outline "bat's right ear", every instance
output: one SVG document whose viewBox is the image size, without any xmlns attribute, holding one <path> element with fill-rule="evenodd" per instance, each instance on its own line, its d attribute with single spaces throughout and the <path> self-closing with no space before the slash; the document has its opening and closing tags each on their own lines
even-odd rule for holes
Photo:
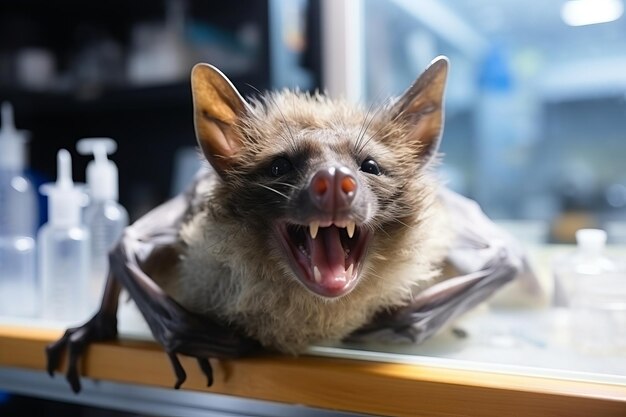
<svg viewBox="0 0 626 417">
<path fill-rule="evenodd" d="M 240 117 L 248 111 L 248 105 L 226 76 L 216 68 L 207 64 L 198 64 L 193 67 L 191 77 L 194 112 L 195 133 L 199 144 L 206 158 L 220 174 L 231 165 L 231 158 L 242 148 L 242 141 L 234 127 Z"/>
<path fill-rule="evenodd" d="M 443 129 L 444 109 L 444 94 L 449 65 L 449 61 L 446 57 L 440 56 L 431 62 L 429 66 L 400 98 L 392 110 L 397 118 L 404 120 L 411 128 L 404 140 L 416 150 L 418 155 L 426 164 L 436 155 Z"/>
</svg>

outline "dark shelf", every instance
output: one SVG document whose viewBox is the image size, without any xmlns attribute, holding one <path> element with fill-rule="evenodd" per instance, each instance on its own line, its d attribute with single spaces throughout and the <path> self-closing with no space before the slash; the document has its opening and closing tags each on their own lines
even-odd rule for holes
<svg viewBox="0 0 626 417">
<path fill-rule="evenodd" d="M 88 88 L 67 92 L 54 92 L 36 91 L 12 88 L 0 88 L 0 99 L 11 101 L 19 111 L 28 113 L 41 112 L 63 113 L 83 111 L 112 110 L 110 109 L 124 110 L 138 106 L 157 107 L 165 108 L 178 105 L 191 99 L 189 83 L 180 81 L 172 84 L 126 88 Z"/>
<path fill-rule="evenodd" d="M 195 146 L 191 90 L 188 77 L 164 84 L 146 85 L 119 85 L 125 77 L 129 58 L 133 51 L 133 30 L 138 24 L 164 22 L 168 1 L 138 0 L 115 0 L 94 3 L 77 0 L 9 0 L 0 2 L 0 101 L 8 100 L 14 104 L 16 125 L 31 132 L 29 148 L 31 167 L 42 178 L 50 180 L 56 177 L 56 153 L 61 147 L 72 151 L 74 179 L 84 182 L 84 170 L 89 159 L 74 152 L 77 139 L 92 136 L 110 136 L 118 142 L 118 150 L 112 157 L 120 169 L 120 200 L 135 217 L 148 207 L 169 198 L 174 154 L 182 147 Z M 222 47 L 229 47 L 228 40 L 237 38 L 240 30 L 254 28 L 258 41 L 248 57 L 251 64 L 237 76 L 227 75 L 244 96 L 270 88 L 269 49 L 269 1 L 245 0 L 237 2 L 208 2 L 200 0 L 187 0 L 186 5 L 186 24 L 202 29 L 212 28 L 227 39 Z M 66 85 L 39 92 L 19 87 L 19 74 L 15 63 L 20 50 L 33 47 L 44 49 L 54 56 L 55 79 L 63 79 Z M 81 54 L 102 40 L 109 40 L 117 44 L 124 58 L 112 66 L 115 71 L 95 80 L 78 71 Z M 210 50 L 204 54 L 211 63 L 221 68 L 233 67 L 227 55 L 211 54 Z M 210 40 L 184 37 L 191 51 L 201 50 Z M 66 84 L 77 83 L 72 89 Z"/>
<path fill-rule="evenodd" d="M 0 87 L 0 101 L 6 100 L 11 102 L 19 112 L 19 117 L 23 117 L 28 114 L 48 112 L 55 113 L 67 113 L 101 111 L 126 111 L 138 108 L 166 111 L 172 108 L 191 105 L 191 89 L 189 80 L 182 80 L 170 83 L 139 86 L 117 87 L 84 87 L 65 92 L 37 91 L 8 87 Z M 257 89 L 262 91 L 268 88 L 268 81 L 262 77 L 248 76 L 240 76 L 229 78 L 244 96 L 257 94 Z"/>
</svg>

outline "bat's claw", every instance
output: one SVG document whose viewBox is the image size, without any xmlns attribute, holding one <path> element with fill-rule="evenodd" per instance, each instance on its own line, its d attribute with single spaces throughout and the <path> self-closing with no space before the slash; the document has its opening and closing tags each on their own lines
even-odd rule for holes
<svg viewBox="0 0 626 417">
<path fill-rule="evenodd" d="M 68 337 L 68 331 L 66 331 L 64 335 L 60 339 L 46 347 L 47 367 L 47 373 L 52 377 L 54 377 L 54 372 L 59 367 L 61 359 L 61 355 L 66 342 Z"/>
<path fill-rule="evenodd" d="M 50 376 L 54 376 L 54 372 L 59 368 L 63 352 L 67 349 L 68 353 L 68 365 L 66 373 L 66 379 L 75 393 L 78 393 L 81 389 L 79 368 L 78 363 L 82 356 L 87 346 L 94 341 L 98 341 L 114 339 L 117 335 L 117 321 L 115 316 L 101 313 L 98 313 L 82 326 L 74 328 L 68 329 L 60 339 L 46 347 L 47 365 L 47 371 Z"/>
<path fill-rule="evenodd" d="M 212 367 L 208 359 L 204 358 L 197 358 L 198 363 L 201 369 L 207 378 L 207 387 L 211 387 L 213 384 L 213 372 Z"/>
<path fill-rule="evenodd" d="M 73 370 L 68 369 L 66 376 L 66 380 L 69 384 L 73 392 L 77 394 L 81 391 L 80 377 L 76 368 L 75 366 Z"/>
<path fill-rule="evenodd" d="M 175 389 L 179 389 L 186 380 L 186 373 L 180 362 L 178 358 L 174 352 L 169 352 L 168 356 L 172 364 L 176 377 L 176 381 L 174 387 Z M 208 359 L 203 357 L 197 357 L 196 359 L 198 363 L 200 368 L 206 377 L 207 379 L 207 387 L 213 386 L 213 372 L 212 367 Z"/>
<path fill-rule="evenodd" d="M 186 373 L 183 368 L 175 353 L 171 352 L 168 352 L 168 356 L 172 364 L 176 376 L 176 380 L 174 388 L 179 389 L 186 379 Z"/>
</svg>

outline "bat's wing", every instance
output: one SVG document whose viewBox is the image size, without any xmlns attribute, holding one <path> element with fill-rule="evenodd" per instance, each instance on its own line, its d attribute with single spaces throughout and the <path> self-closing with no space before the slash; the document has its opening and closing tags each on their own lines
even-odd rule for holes
<svg viewBox="0 0 626 417">
<path fill-rule="evenodd" d="M 126 229 L 122 238 L 110 255 L 110 271 L 100 309 L 88 322 L 81 326 L 67 330 L 62 338 L 47 347 L 48 372 L 52 375 L 59 365 L 63 352 L 67 347 L 69 358 L 67 379 L 75 392 L 80 391 L 79 372 L 77 364 L 85 349 L 91 342 L 114 339 L 117 335 L 116 315 L 119 295 L 122 288 L 126 289 L 145 319 L 157 341 L 163 346 L 171 361 L 177 377 L 175 387 L 179 388 L 186 378 L 185 373 L 176 356 L 178 353 L 196 357 L 201 368 L 207 376 L 209 386 L 212 382 L 212 371 L 208 358 L 236 357 L 257 348 L 258 344 L 252 340 L 244 337 L 231 327 L 224 326 L 206 317 L 200 318 L 187 311 L 166 294 L 149 276 L 173 267 L 178 262 L 180 250 L 179 232 L 181 224 L 198 198 L 197 187 L 200 177 L 189 190 L 151 211 Z"/>
<path fill-rule="evenodd" d="M 359 329 L 347 338 L 348 341 L 387 340 L 407 338 L 414 342 L 419 343 L 430 337 L 446 323 L 482 302 L 498 289 L 515 278 L 529 281 L 531 286 L 534 279 L 522 250 L 515 240 L 489 220 L 476 203 L 449 190 L 442 190 L 439 197 L 449 211 L 449 217 L 455 231 L 456 237 L 447 257 L 448 262 L 458 271 L 460 275 L 440 282 L 419 293 L 409 305 L 394 310 L 381 312 L 367 325 Z"/>
</svg>

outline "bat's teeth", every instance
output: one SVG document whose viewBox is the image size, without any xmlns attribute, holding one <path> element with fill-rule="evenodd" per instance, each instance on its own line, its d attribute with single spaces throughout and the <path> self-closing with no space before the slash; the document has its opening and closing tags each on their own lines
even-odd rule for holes
<svg viewBox="0 0 626 417">
<path fill-rule="evenodd" d="M 321 274 L 317 266 L 314 266 L 313 270 L 314 272 L 314 276 L 315 282 L 319 284 L 321 282 L 322 278 Z"/>
<path fill-rule="evenodd" d="M 352 238 L 354 236 L 355 228 L 356 226 L 354 221 L 349 221 L 346 226 L 347 233 L 349 237 L 350 238 Z"/>
<path fill-rule="evenodd" d="M 309 232 L 312 239 L 315 239 L 317 235 L 320 223 L 318 221 L 314 221 L 309 224 Z"/>
<path fill-rule="evenodd" d="M 350 265 L 346 271 L 346 275 L 348 278 L 352 277 L 354 266 L 354 264 L 350 264 Z"/>
</svg>

